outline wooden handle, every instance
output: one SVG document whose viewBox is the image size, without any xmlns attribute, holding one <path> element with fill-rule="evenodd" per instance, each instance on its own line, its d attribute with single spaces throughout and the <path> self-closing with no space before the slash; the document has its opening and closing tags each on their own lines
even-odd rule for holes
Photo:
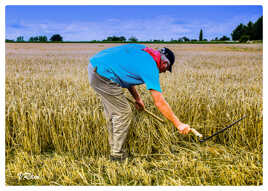
<svg viewBox="0 0 268 191">
<path fill-rule="evenodd" d="M 198 131 L 193 128 L 190 129 L 192 133 L 201 138 L 204 136 L 198 132 Z"/>
<path fill-rule="evenodd" d="M 164 121 L 160 118 L 146 109 L 144 109 L 145 112 L 149 114 L 156 119 L 163 123 Z"/>
<path fill-rule="evenodd" d="M 144 111 L 156 119 L 163 123 L 165 121 L 163 120 L 148 110 L 144 108 Z M 135 105 L 135 102 L 130 99 L 131 98 L 126 97 L 128 101 Z"/>
</svg>

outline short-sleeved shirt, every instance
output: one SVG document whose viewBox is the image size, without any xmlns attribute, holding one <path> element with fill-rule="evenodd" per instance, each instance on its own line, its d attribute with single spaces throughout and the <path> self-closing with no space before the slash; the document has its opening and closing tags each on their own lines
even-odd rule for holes
<svg viewBox="0 0 268 191">
<path fill-rule="evenodd" d="M 97 67 L 97 73 L 102 76 L 111 80 L 119 85 L 124 88 L 128 88 L 135 85 L 145 84 L 148 90 L 152 89 L 157 91 L 162 92 L 160 85 L 159 78 L 159 70 L 156 63 L 151 55 L 143 50 L 147 46 L 138 44 L 127 44 L 119 46 L 110 48 L 103 50 L 90 58 L 90 62 L 94 68 Z"/>
</svg>

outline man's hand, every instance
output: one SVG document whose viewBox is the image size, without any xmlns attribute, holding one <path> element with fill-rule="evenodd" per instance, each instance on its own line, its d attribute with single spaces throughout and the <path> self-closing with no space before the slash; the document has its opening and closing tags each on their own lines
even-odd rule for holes
<svg viewBox="0 0 268 191">
<path fill-rule="evenodd" d="M 139 100 L 136 100 L 135 105 L 137 110 L 141 111 L 144 110 L 145 107 L 143 101 L 141 99 L 137 99 Z"/>
<path fill-rule="evenodd" d="M 184 124 L 182 123 L 176 128 L 178 129 L 180 134 L 188 134 L 190 131 L 191 130 L 189 125 L 188 124 Z"/>
<path fill-rule="evenodd" d="M 136 86 L 130 86 L 132 87 L 128 88 L 129 91 L 135 100 L 136 100 L 135 105 L 136 109 L 140 111 L 144 110 L 145 108 L 144 104 L 142 100 L 135 87 Z"/>
<path fill-rule="evenodd" d="M 159 110 L 166 118 L 172 122 L 174 126 L 178 129 L 180 134 L 188 134 L 191 130 L 190 126 L 187 124 L 181 123 L 180 121 L 173 112 L 168 104 L 165 100 L 162 94 L 162 93 L 152 89 L 153 90 L 150 90 L 152 96 L 155 104 Z"/>
</svg>

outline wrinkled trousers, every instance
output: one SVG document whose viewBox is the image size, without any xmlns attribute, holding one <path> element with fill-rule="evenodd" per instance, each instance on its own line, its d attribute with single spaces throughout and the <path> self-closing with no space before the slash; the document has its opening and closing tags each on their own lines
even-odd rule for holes
<svg viewBox="0 0 268 191">
<path fill-rule="evenodd" d="M 127 153 L 124 149 L 124 145 L 126 141 L 128 133 L 131 120 L 131 108 L 125 96 L 122 88 L 116 83 L 106 78 L 101 76 L 95 72 L 91 64 L 89 64 L 88 67 L 89 81 L 91 86 L 100 97 L 103 105 L 105 114 L 108 132 L 108 137 L 110 148 L 110 154 L 114 156 L 122 157 Z"/>
</svg>

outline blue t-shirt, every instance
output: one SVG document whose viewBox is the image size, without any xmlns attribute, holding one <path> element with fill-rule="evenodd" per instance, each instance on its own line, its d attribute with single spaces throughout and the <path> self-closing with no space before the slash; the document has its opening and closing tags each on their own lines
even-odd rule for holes
<svg viewBox="0 0 268 191">
<path fill-rule="evenodd" d="M 123 45 L 106 49 L 98 53 L 90 58 L 90 62 L 94 68 L 97 67 L 97 73 L 102 76 L 107 78 L 118 84 L 124 88 L 128 88 L 134 85 L 144 84 L 145 82 L 147 90 L 153 89 L 162 93 L 159 80 L 159 70 L 156 63 L 151 55 L 143 50 L 146 46 L 138 44 L 127 44 Z"/>
</svg>

